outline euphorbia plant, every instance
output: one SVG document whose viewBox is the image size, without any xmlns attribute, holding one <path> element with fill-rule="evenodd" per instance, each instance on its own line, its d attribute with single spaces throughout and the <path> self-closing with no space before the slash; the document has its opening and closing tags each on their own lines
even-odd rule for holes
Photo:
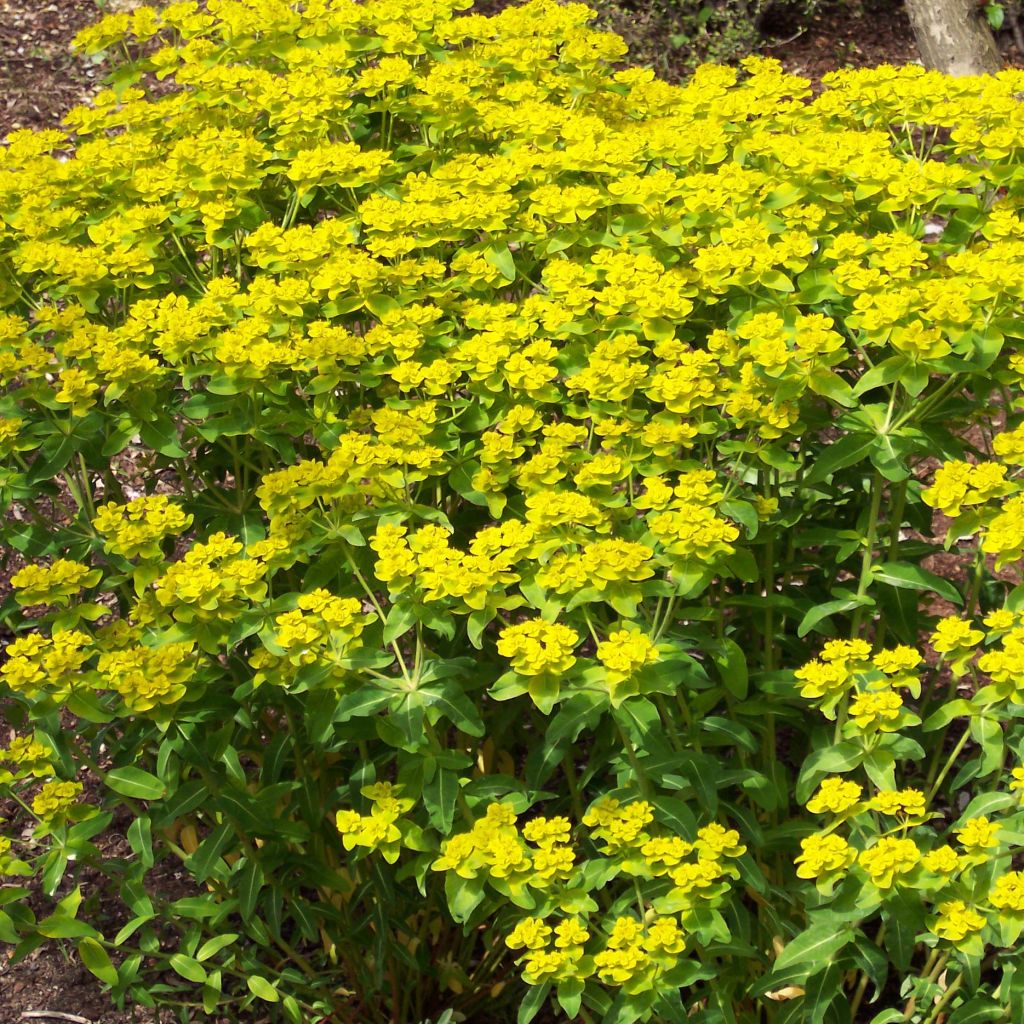
<svg viewBox="0 0 1024 1024">
<path fill-rule="evenodd" d="M 1024 550 L 1020 426 L 1020 71 L 957 81 L 914 67 L 831 74 L 820 96 L 770 59 L 702 69 L 678 88 L 619 62 L 623 44 L 589 28 L 587 8 L 538 0 L 493 17 L 457 16 L 450 1 L 211 0 L 112 15 L 78 38 L 85 52 L 125 50 L 111 87 L 52 131 L 14 133 L 0 152 L 0 440 L 11 631 L 0 674 L 13 727 L 0 777 L 13 816 L 0 849 L 0 937 L 23 955 L 46 940 L 68 941 L 117 999 L 242 1020 L 264 1011 L 291 1021 L 529 1020 L 542 1010 L 581 1021 L 846 1022 L 1019 1020 L 1023 1013 L 1021 845 L 1021 595 L 1012 578 Z M 111 922 L 96 881 L 79 883 L 83 866 L 99 869 L 124 908 Z M 168 864 L 186 869 L 192 888 L 169 895 L 160 881 Z M 37 917 L 24 899 L 34 885 L 56 905 Z M 104 838 L 116 821 L 132 852 Z M 150 73 L 175 87 L 147 95 Z"/>
</svg>

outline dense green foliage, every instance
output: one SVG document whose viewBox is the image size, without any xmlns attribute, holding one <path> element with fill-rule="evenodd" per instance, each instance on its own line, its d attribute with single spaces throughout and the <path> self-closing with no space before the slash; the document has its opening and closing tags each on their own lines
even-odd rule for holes
<svg viewBox="0 0 1024 1024">
<path fill-rule="evenodd" d="M 958 82 L 914 67 L 833 74 L 820 97 L 772 61 L 704 67 L 678 88 L 620 62 L 622 41 L 589 28 L 587 8 L 538 0 L 491 18 L 453 15 L 451 0 L 211 0 L 111 16 L 79 38 L 86 52 L 124 51 L 112 88 L 68 117 L 65 131 L 16 132 L 0 152 L 0 534 L 13 575 L 0 686 L 17 733 L 0 752 L 0 785 L 16 811 L 0 839 L 0 937 L 25 955 L 44 941 L 67 941 L 118 1000 L 173 1005 L 187 1019 L 394 1022 L 559 1018 L 753 1024 L 1020 1021 L 1024 1016 L 1022 813 L 1024 593 L 1013 587 L 1024 547 L 1022 372 L 1024 71 Z M 147 71 L 178 85 L 156 97 L 137 87 Z M 190 888 L 167 891 L 168 871 L 185 868 Z M 35 915 L 25 898 L 35 885 L 51 907 Z"/>
</svg>

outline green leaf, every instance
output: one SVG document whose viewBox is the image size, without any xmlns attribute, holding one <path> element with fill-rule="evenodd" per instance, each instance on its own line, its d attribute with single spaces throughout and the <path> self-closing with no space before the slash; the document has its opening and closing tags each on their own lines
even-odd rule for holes
<svg viewBox="0 0 1024 1024">
<path fill-rule="evenodd" d="M 423 799 L 429 815 L 431 824 L 443 835 L 447 835 L 451 830 L 459 787 L 459 775 L 455 772 L 438 766 L 433 776 L 423 787 Z"/>
<path fill-rule="evenodd" d="M 280 1000 L 280 996 L 276 988 L 266 979 L 260 975 L 249 975 L 247 978 L 247 985 L 251 993 L 266 1002 L 275 1003 Z"/>
<path fill-rule="evenodd" d="M 516 278 L 516 267 L 514 258 L 507 245 L 491 245 L 483 254 L 485 260 L 499 271 L 508 282 L 513 282 Z"/>
<path fill-rule="evenodd" d="M 805 615 L 798 626 L 797 635 L 803 637 L 821 622 L 830 617 L 862 606 L 873 607 L 875 601 L 866 595 L 857 596 L 852 594 L 849 598 L 835 600 L 814 606 Z"/>
<path fill-rule="evenodd" d="M 683 800 L 677 798 L 655 795 L 651 800 L 657 820 L 672 833 L 686 840 L 692 840 L 696 833 L 697 827 L 696 819 L 688 804 Z"/>
<path fill-rule="evenodd" d="M 701 721 L 701 729 L 715 736 L 724 737 L 738 748 L 744 749 L 750 753 L 755 754 L 759 751 L 758 743 L 749 729 L 740 723 L 721 716 L 706 716 Z"/>
<path fill-rule="evenodd" d="M 185 980 L 199 984 L 204 983 L 207 979 L 206 969 L 194 958 L 178 953 L 170 957 L 168 962 L 171 968 Z"/>
<path fill-rule="evenodd" d="M 198 848 L 187 858 L 185 862 L 199 881 L 204 881 L 215 873 L 220 856 L 228 847 L 234 835 L 234 828 L 231 823 L 225 822 L 212 831 L 200 844 Z"/>
<path fill-rule="evenodd" d="M 221 950 L 235 942 L 238 938 L 238 933 L 228 933 L 211 938 L 200 947 L 196 954 L 196 959 L 201 962 L 205 961 L 213 956 Z"/>
<path fill-rule="evenodd" d="M 749 679 L 746 656 L 742 649 L 736 642 L 728 638 L 722 638 L 719 642 L 719 651 L 715 652 L 714 659 L 717 666 L 723 683 L 728 691 L 739 700 L 745 699 L 748 691 Z"/>
<path fill-rule="evenodd" d="M 134 820 L 128 830 L 127 836 L 130 846 L 144 868 L 151 868 L 155 860 L 152 847 L 151 822 L 148 816 L 141 816 Z"/>
<path fill-rule="evenodd" d="M 480 877 L 472 879 L 463 879 L 453 872 L 446 872 L 445 877 L 445 890 L 449 908 L 455 921 L 460 924 L 465 923 L 484 897 L 483 879 Z"/>
<path fill-rule="evenodd" d="M 547 997 L 551 987 L 549 983 L 537 986 L 529 986 L 520 1005 L 517 1016 L 517 1024 L 529 1024 L 541 1009 Z"/>
<path fill-rule="evenodd" d="M 1005 18 L 1005 10 L 1001 3 L 995 2 L 990 2 L 983 8 L 986 19 L 993 30 L 997 31 L 1002 28 Z M 953 1019 L 951 1018 L 950 1024 L 953 1024 Z"/>
<path fill-rule="evenodd" d="M 841 971 L 837 963 L 830 963 L 825 970 L 813 974 L 804 985 L 805 990 L 802 1020 L 809 1024 L 822 1024 L 829 1007 L 835 1000 L 845 998 L 840 983 Z"/>
<path fill-rule="evenodd" d="M 833 921 L 825 921 L 814 925 L 801 933 L 784 946 L 774 965 L 774 970 L 782 970 L 795 965 L 808 963 L 808 974 L 823 963 L 830 961 L 854 936 L 851 926 L 840 927 Z"/>
<path fill-rule="evenodd" d="M 151 800 L 161 799 L 166 792 L 166 785 L 154 775 L 141 769 L 132 767 L 116 768 L 107 773 L 104 778 L 105 784 L 115 792 L 134 799 Z"/>
<path fill-rule="evenodd" d="M 812 752 L 804 762 L 797 782 L 795 794 L 798 803 L 805 804 L 822 776 L 851 770 L 862 762 L 865 753 L 859 745 L 847 741 Z"/>
<path fill-rule="evenodd" d="M 118 975 L 105 949 L 94 938 L 84 938 L 79 941 L 77 949 L 83 963 L 91 973 L 106 984 L 114 987 L 118 981 Z"/>
<path fill-rule="evenodd" d="M 882 919 L 886 926 L 884 941 L 885 947 L 894 966 L 901 972 L 907 971 L 913 957 L 917 935 L 925 930 L 925 909 L 920 897 L 917 893 L 898 892 L 886 899 L 882 907 Z"/>
<path fill-rule="evenodd" d="M 861 461 L 869 454 L 875 443 L 876 436 L 872 434 L 850 434 L 826 448 L 813 463 L 803 482 L 809 484 L 822 482 L 839 470 L 853 465 Z"/>
<path fill-rule="evenodd" d="M 340 724 L 348 721 L 353 718 L 361 718 L 373 715 L 390 701 L 395 696 L 392 692 L 381 689 L 373 684 L 369 684 L 360 688 L 354 692 L 346 695 L 338 702 L 336 711 L 334 715 L 334 721 Z"/>
<path fill-rule="evenodd" d="M 558 1003 L 562 1010 L 570 1020 L 574 1020 L 578 1017 L 584 988 L 584 983 L 581 979 L 573 977 L 559 982 L 556 992 Z"/>
<path fill-rule="evenodd" d="M 979 994 L 955 1010 L 948 1019 L 948 1024 L 978 1024 L 1005 1019 L 1005 1011 L 1002 1005 L 986 995 Z"/>
<path fill-rule="evenodd" d="M 252 916 L 264 881 L 262 870 L 257 862 L 252 860 L 246 860 L 241 870 L 238 881 L 239 911 L 243 919 L 248 922 Z"/>
<path fill-rule="evenodd" d="M 918 566 L 907 563 L 889 562 L 874 567 L 872 571 L 874 578 L 880 582 L 896 587 L 935 593 L 954 604 L 963 604 L 963 598 L 955 586 L 947 580 Z"/>
<path fill-rule="evenodd" d="M 406 602 L 393 604 L 388 613 L 387 620 L 383 633 L 383 640 L 385 644 L 389 644 L 400 637 L 413 628 L 416 622 L 416 609 L 414 605 Z"/>
</svg>

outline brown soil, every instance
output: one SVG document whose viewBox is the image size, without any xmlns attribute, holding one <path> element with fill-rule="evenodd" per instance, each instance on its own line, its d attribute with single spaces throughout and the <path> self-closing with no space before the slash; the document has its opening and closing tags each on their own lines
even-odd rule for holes
<svg viewBox="0 0 1024 1024">
<path fill-rule="evenodd" d="M 94 0 L 0 0 L 0 136 L 21 127 L 53 127 L 69 109 L 86 100 L 98 88 L 100 73 L 96 65 L 72 54 L 69 49 L 70 40 L 77 31 L 96 20 L 100 12 Z"/>
</svg>

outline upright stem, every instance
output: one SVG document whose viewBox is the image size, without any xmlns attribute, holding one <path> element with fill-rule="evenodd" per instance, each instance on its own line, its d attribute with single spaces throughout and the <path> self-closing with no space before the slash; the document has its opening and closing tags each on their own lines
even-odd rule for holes
<svg viewBox="0 0 1024 1024">
<path fill-rule="evenodd" d="M 645 799 L 651 797 L 653 793 L 650 782 L 641 766 L 635 749 L 625 729 L 616 717 L 615 724 L 634 774 L 641 794 Z"/>
<path fill-rule="evenodd" d="M 856 596 L 860 598 L 865 596 L 871 584 L 874 554 L 878 533 L 879 517 L 883 487 L 883 479 L 877 469 L 872 476 L 869 514 Z M 837 709 L 834 737 L 834 742 L 839 742 L 842 728 L 845 723 L 849 694 L 845 692 Z M 851 622 L 850 639 L 855 639 L 859 636 L 865 613 L 865 605 L 860 604 L 854 610 Z"/>
</svg>

